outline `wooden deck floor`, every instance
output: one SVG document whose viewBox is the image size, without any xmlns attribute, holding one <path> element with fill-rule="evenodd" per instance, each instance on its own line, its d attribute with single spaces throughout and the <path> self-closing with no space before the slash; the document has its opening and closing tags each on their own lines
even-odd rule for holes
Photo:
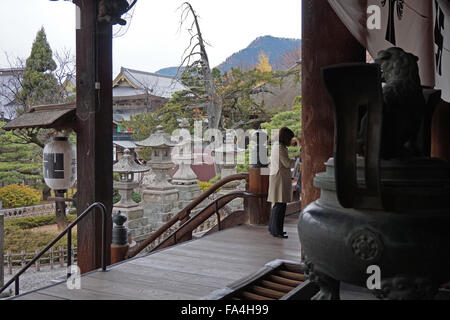
<svg viewBox="0 0 450 320">
<path fill-rule="evenodd" d="M 298 262 L 300 258 L 300 245 L 297 230 L 298 215 L 286 217 L 285 226 L 289 239 L 273 238 L 268 232 L 266 227 L 244 225 L 213 234 L 200 239 L 184 243 L 147 256 L 137 258 L 109 267 L 107 272 L 94 272 L 84 275 L 81 279 L 81 289 L 69 290 L 65 282 L 18 296 L 14 299 L 39 300 L 48 299 L 91 300 L 142 300 L 175 300 L 182 299 L 191 300 L 200 299 L 219 289 L 223 289 L 235 282 L 260 270 L 266 263 L 278 259 L 294 261 Z"/>
</svg>

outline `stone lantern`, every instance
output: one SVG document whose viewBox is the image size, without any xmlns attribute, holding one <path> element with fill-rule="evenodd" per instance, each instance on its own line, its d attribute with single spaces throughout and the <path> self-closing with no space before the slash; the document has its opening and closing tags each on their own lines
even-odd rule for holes
<svg viewBox="0 0 450 320">
<path fill-rule="evenodd" d="M 156 229 L 165 224 L 179 209 L 178 198 L 178 190 L 169 182 L 170 178 L 168 172 L 174 165 L 171 158 L 171 148 L 175 146 L 171 139 L 170 135 L 164 132 L 162 126 L 158 126 L 157 131 L 144 141 L 135 143 L 142 147 L 152 147 L 151 159 L 148 163 L 154 176 L 148 185 L 144 185 L 143 197 L 144 215 L 149 218 L 150 225 Z"/>
<path fill-rule="evenodd" d="M 119 173 L 119 181 L 114 181 L 114 186 L 119 192 L 121 199 L 113 208 L 113 215 L 120 212 L 127 217 L 126 227 L 128 228 L 130 236 L 132 237 L 134 241 L 138 242 L 147 236 L 149 232 L 147 225 L 148 223 L 148 219 L 144 217 L 144 211 L 141 205 L 132 200 L 132 192 L 138 185 L 138 183 L 134 181 L 134 174 L 148 171 L 150 169 L 135 162 L 134 158 L 129 149 L 126 149 L 123 156 L 120 159 L 113 167 L 113 172 Z"/>
<path fill-rule="evenodd" d="M 213 150 L 214 157 L 216 164 L 220 165 L 221 171 L 221 177 L 222 179 L 237 173 L 237 163 L 235 158 L 238 153 L 245 151 L 244 149 L 240 149 L 235 142 L 235 137 L 231 131 L 226 131 L 225 143 L 218 147 Z M 238 181 L 227 183 L 223 188 L 228 191 L 235 189 L 239 185 Z"/>
<path fill-rule="evenodd" d="M 172 182 L 179 191 L 180 206 L 184 208 L 194 199 L 201 195 L 201 189 L 197 182 L 198 178 L 194 171 L 192 170 L 191 165 L 194 159 L 194 145 L 199 142 L 201 142 L 201 138 L 196 137 L 192 137 L 189 131 L 189 121 L 183 118 L 180 122 L 179 140 L 175 148 L 175 152 L 174 159 L 175 163 L 179 165 L 177 172 L 173 176 Z"/>
<path fill-rule="evenodd" d="M 246 150 L 239 148 L 235 142 L 235 136 L 231 131 L 227 131 L 224 144 L 214 149 L 214 156 L 216 163 L 220 166 L 221 170 L 221 177 L 222 179 L 237 173 L 237 166 L 236 155 L 241 152 Z M 240 187 L 241 182 L 237 181 L 226 183 L 217 194 L 224 195 L 234 191 Z M 233 211 L 243 208 L 243 199 L 235 199 L 228 204 L 229 207 L 231 207 Z"/>
<path fill-rule="evenodd" d="M 119 192 L 121 199 L 114 207 L 121 208 L 129 208 L 138 206 L 139 205 L 132 200 L 132 195 L 133 189 L 137 187 L 137 183 L 134 180 L 134 174 L 148 171 L 149 169 L 136 163 L 129 149 L 125 149 L 124 154 L 120 159 L 113 167 L 113 172 L 119 173 L 119 181 L 115 182 L 114 186 Z"/>
</svg>

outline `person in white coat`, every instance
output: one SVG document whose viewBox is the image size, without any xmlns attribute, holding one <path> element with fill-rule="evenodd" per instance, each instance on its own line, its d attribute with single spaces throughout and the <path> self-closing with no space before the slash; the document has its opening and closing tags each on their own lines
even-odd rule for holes
<svg viewBox="0 0 450 320">
<path fill-rule="evenodd" d="M 269 183 L 268 199 L 267 201 L 272 203 L 272 210 L 269 223 L 269 231 L 274 237 L 289 238 L 283 230 L 287 204 L 292 201 L 292 175 L 291 170 L 295 165 L 296 159 L 289 159 L 288 149 L 295 134 L 289 129 L 285 127 L 280 130 L 279 134 L 278 141 L 273 144 L 272 148 Z"/>
</svg>

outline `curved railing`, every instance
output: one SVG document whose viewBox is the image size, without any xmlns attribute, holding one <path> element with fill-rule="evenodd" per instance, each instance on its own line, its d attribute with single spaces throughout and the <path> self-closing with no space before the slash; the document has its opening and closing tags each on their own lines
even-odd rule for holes
<svg viewBox="0 0 450 320">
<path fill-rule="evenodd" d="M 135 256 L 145 249 L 150 245 L 168 230 L 173 227 L 176 223 L 181 221 L 183 224 L 190 219 L 191 211 L 195 208 L 202 202 L 219 189 L 229 183 L 235 181 L 246 180 L 248 185 L 249 173 L 241 173 L 239 174 L 231 175 L 219 181 L 212 186 L 173 217 L 165 224 L 148 238 L 148 239 L 144 241 L 133 250 L 130 250 L 125 257 L 126 259 L 131 258 Z M 227 203 L 232 200 L 234 199 L 230 199 Z M 204 211 L 205 209 L 201 210 Z"/>
<path fill-rule="evenodd" d="M 191 237 L 193 231 L 213 215 L 217 215 L 218 230 L 221 231 L 222 230 L 220 217 L 219 210 L 227 204 L 237 198 L 267 198 L 267 194 L 259 195 L 243 191 L 235 191 L 220 197 L 215 200 L 199 212 L 194 216 L 190 218 L 181 225 L 178 229 L 173 232 L 165 239 L 156 246 L 148 252 L 151 252 L 173 245 L 177 244 L 179 239 L 183 239 L 186 235 L 187 236 Z"/>
<path fill-rule="evenodd" d="M 26 271 L 64 236 L 67 234 L 68 248 L 68 257 L 67 266 L 70 267 L 72 263 L 72 230 L 91 210 L 95 208 L 99 208 L 102 214 L 102 261 L 101 259 L 102 266 L 102 270 L 106 272 L 106 252 L 107 254 L 106 245 L 106 225 L 107 211 L 105 205 L 99 202 L 96 202 L 91 205 L 82 213 L 68 226 L 48 245 L 39 253 L 26 265 L 16 274 L 0 289 L 0 294 L 6 289 L 15 281 L 15 295 L 19 295 L 19 279 L 22 274 Z M 70 277 L 71 273 L 67 273 L 67 277 Z"/>
</svg>

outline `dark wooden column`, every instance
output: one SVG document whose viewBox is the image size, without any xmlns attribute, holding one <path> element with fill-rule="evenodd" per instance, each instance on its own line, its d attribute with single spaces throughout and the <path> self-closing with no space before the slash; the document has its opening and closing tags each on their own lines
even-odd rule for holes
<svg viewBox="0 0 450 320">
<path fill-rule="evenodd" d="M 450 104 L 443 101 L 441 101 L 436 110 L 433 117 L 432 128 L 432 157 L 441 158 L 450 161 Z"/>
<path fill-rule="evenodd" d="M 249 168 L 249 179 L 248 192 L 259 195 L 264 195 L 264 197 L 258 198 L 251 198 L 247 199 L 247 210 L 249 217 L 249 224 L 254 225 L 268 225 L 270 219 L 271 209 L 271 203 L 267 202 L 267 197 L 269 186 L 269 175 L 264 175 L 261 171 L 265 169 L 257 168 Z"/>
<path fill-rule="evenodd" d="M 111 217 L 113 188 L 112 167 L 113 148 L 112 143 L 112 28 L 110 24 L 97 22 L 97 0 L 83 0 L 79 1 L 81 9 L 81 28 L 76 30 L 77 52 L 77 137 L 78 189 L 77 208 L 79 214 L 91 204 L 95 202 L 102 202 L 108 209 L 107 229 L 107 261 L 109 265 L 112 222 Z M 78 265 L 83 273 L 96 269 L 101 267 L 102 239 L 102 222 L 100 212 L 93 212 L 80 223 L 77 230 L 78 238 Z"/>
<path fill-rule="evenodd" d="M 302 159 L 302 208 L 318 198 L 321 192 L 312 185 L 314 176 L 325 169 L 324 163 L 333 155 L 334 135 L 334 123 L 332 103 L 322 83 L 321 76 L 321 68 L 327 65 L 350 62 L 365 62 L 365 50 L 346 28 L 334 12 L 326 0 L 302 0 L 302 128 L 303 132 Z"/>
</svg>

